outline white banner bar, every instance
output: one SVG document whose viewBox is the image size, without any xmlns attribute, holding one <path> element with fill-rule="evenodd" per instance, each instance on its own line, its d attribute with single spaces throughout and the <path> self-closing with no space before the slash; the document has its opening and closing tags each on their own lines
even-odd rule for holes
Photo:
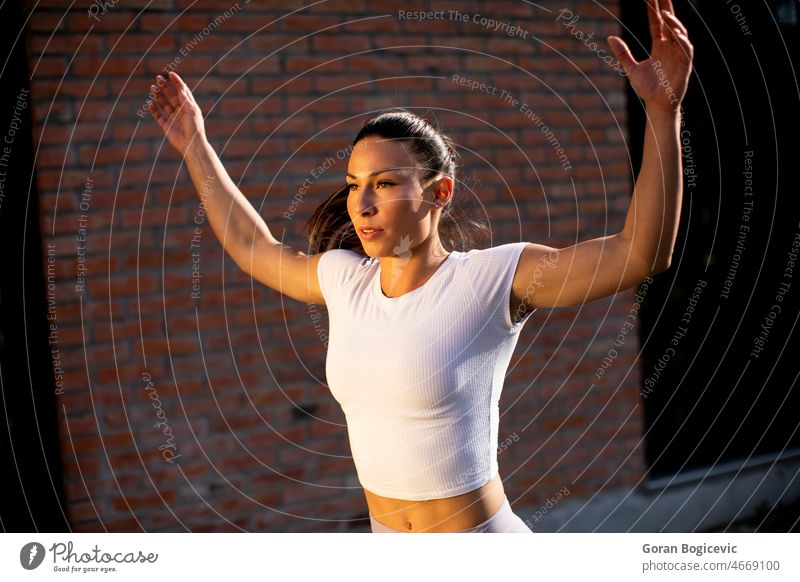
<svg viewBox="0 0 800 582">
<path fill-rule="evenodd" d="M 687 580 L 698 581 L 757 580 L 761 582 L 800 580 L 798 534 L 759 533 L 709 534 L 585 533 L 495 534 L 491 535 L 330 533 L 263 534 L 179 533 L 123 534 L 3 534 L 0 538 L 0 580 L 107 580 L 111 581 L 188 580 L 187 576 L 197 576 L 199 580 L 229 581 L 287 579 L 336 581 L 415 580 L 479 580 L 483 581 L 588 579 L 595 580 Z"/>
</svg>

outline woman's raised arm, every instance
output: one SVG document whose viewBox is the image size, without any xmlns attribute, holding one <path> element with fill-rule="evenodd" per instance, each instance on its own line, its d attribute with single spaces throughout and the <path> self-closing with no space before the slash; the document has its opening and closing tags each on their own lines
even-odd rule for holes
<svg viewBox="0 0 800 582">
<path fill-rule="evenodd" d="M 148 108 L 170 143 L 183 157 L 194 185 L 206 208 L 206 214 L 212 229 L 227 253 L 241 269 L 262 283 L 292 298 L 309 303 L 324 303 L 317 277 L 317 263 L 321 254 L 307 255 L 275 240 L 264 220 L 231 179 L 206 137 L 202 113 L 187 85 L 174 71 L 170 71 L 168 80 L 160 76 L 151 88 L 156 100 L 150 100 Z"/>
<path fill-rule="evenodd" d="M 636 93 L 645 103 L 647 118 L 641 170 L 637 179 L 623 229 L 614 235 L 591 239 L 558 250 L 541 244 L 529 244 L 522 253 L 513 283 L 512 303 L 521 305 L 522 313 L 529 307 L 564 307 L 587 302 L 622 291 L 669 267 L 676 238 L 681 209 L 682 175 L 679 134 L 680 128 L 680 104 L 686 92 L 693 56 L 693 47 L 688 38 L 686 28 L 674 14 L 671 0 L 647 0 L 652 46 L 651 55 L 645 60 L 637 63 L 623 40 L 613 35 L 608 38 L 611 48 L 622 64 Z"/>
</svg>

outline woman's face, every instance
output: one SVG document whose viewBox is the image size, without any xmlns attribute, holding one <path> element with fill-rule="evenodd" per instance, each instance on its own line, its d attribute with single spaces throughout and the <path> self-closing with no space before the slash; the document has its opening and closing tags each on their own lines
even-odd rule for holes
<svg viewBox="0 0 800 582">
<path fill-rule="evenodd" d="M 440 211 L 433 203 L 438 200 L 446 203 L 452 189 L 452 180 L 446 176 L 430 180 L 425 184 L 420 184 L 421 172 L 414 157 L 400 141 L 371 136 L 360 140 L 353 148 L 349 159 L 347 181 L 349 188 L 347 203 L 348 213 L 365 251 L 370 257 L 405 256 L 437 231 Z M 448 197 L 436 196 L 443 186 Z M 373 228 L 373 234 L 366 233 L 363 228 Z"/>
</svg>

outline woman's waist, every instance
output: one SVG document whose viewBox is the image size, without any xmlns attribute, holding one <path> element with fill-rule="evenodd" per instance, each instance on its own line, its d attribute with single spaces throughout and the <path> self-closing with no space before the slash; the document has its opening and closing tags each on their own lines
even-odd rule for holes
<svg viewBox="0 0 800 582">
<path fill-rule="evenodd" d="M 484 522 L 499 510 L 505 498 L 503 485 L 498 472 L 494 477 L 480 487 L 459 495 L 437 499 L 411 500 L 381 496 L 365 488 L 364 490 L 370 513 L 373 518 L 387 526 L 400 531 L 411 532 L 452 532 L 470 528 Z"/>
</svg>

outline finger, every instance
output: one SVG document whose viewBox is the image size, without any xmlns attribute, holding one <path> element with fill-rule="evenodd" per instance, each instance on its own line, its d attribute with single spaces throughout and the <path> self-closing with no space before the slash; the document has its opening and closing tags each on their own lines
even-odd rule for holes
<svg viewBox="0 0 800 582">
<path fill-rule="evenodd" d="M 662 0 L 664 5 L 664 9 L 665 9 L 671 13 L 674 14 L 674 9 L 671 0 Z"/>
<path fill-rule="evenodd" d="M 167 105 L 171 105 L 170 111 L 166 111 L 170 115 L 175 108 L 174 105 L 171 101 L 168 94 L 166 92 L 167 87 L 169 84 L 166 79 L 164 75 L 157 75 L 156 84 L 158 89 L 159 102 L 163 108 Z"/>
<path fill-rule="evenodd" d="M 610 36 L 606 39 L 612 51 L 619 62 L 623 67 L 626 73 L 629 74 L 638 63 L 637 62 L 632 55 L 628 45 L 620 38 L 616 36 Z"/>
<path fill-rule="evenodd" d="M 150 88 L 158 104 L 165 112 L 168 116 L 171 115 L 174 110 L 169 103 L 161 88 L 151 84 Z"/>
<path fill-rule="evenodd" d="M 190 89 L 179 75 L 174 71 L 170 71 L 169 74 L 170 81 L 174 83 L 179 97 L 191 103 L 194 103 L 194 99 Z"/>
<path fill-rule="evenodd" d="M 174 84 L 170 82 L 164 77 L 159 77 L 160 81 L 163 79 L 162 89 L 171 106 L 175 109 L 179 108 L 180 103 L 176 89 Z"/>
<path fill-rule="evenodd" d="M 172 69 L 168 74 L 170 80 L 175 84 L 178 89 L 187 87 L 185 83 L 179 75 Z"/>
<path fill-rule="evenodd" d="M 692 60 L 694 48 L 692 44 L 689 40 L 685 35 L 680 34 L 676 36 L 677 42 L 681 48 L 684 54 L 690 62 Z"/>
<path fill-rule="evenodd" d="M 664 11 L 662 15 L 665 21 L 670 29 L 677 28 L 684 34 L 688 36 L 688 32 L 686 28 L 677 18 L 674 14 Z"/>
<path fill-rule="evenodd" d="M 680 28 L 672 26 L 668 27 L 669 35 L 671 42 L 676 43 L 682 44 L 689 42 L 688 35 Z"/>
<path fill-rule="evenodd" d="M 164 87 L 165 83 L 163 78 L 157 75 L 155 84 L 151 85 L 151 89 L 154 95 L 162 107 L 169 104 L 167 97 L 164 94 Z"/>
<path fill-rule="evenodd" d="M 654 41 L 663 39 L 663 21 L 660 15 L 660 11 L 657 4 L 658 0 L 647 0 L 648 14 L 648 19 L 651 38 Z"/>
<path fill-rule="evenodd" d="M 679 48 L 682 59 L 691 64 L 693 57 L 694 48 L 687 36 L 682 33 L 675 31 L 670 36 L 670 47 L 676 53 Z"/>
<path fill-rule="evenodd" d="M 152 116 L 156 121 L 161 128 L 165 131 L 167 130 L 168 124 L 167 120 L 162 111 L 158 107 L 155 101 L 151 100 L 148 104 L 148 109 Z"/>
<path fill-rule="evenodd" d="M 677 42 L 688 41 L 688 36 L 678 29 L 671 28 L 669 29 L 670 39 L 673 42 Z"/>
</svg>

